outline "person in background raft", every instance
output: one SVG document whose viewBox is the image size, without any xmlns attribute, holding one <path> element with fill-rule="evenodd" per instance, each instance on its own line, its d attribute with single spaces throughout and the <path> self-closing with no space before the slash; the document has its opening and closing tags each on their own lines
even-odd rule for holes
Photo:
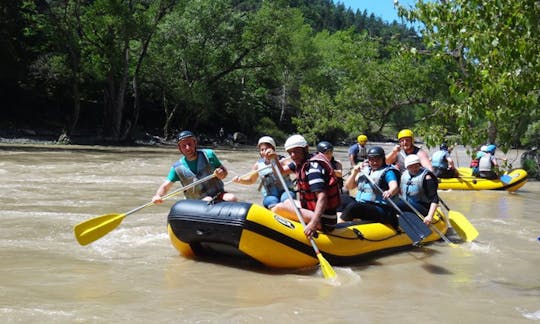
<svg viewBox="0 0 540 324">
<path fill-rule="evenodd" d="M 363 134 L 362 134 L 357 137 L 357 143 L 354 144 L 349 147 L 348 154 L 351 169 L 356 165 L 361 162 L 367 160 L 367 149 L 366 145 L 368 140 L 367 136 Z"/>
<path fill-rule="evenodd" d="M 278 204 L 271 210 L 277 214 L 293 220 L 297 220 L 296 209 L 293 203 L 301 206 L 300 212 L 306 223 L 304 230 L 305 235 L 310 238 L 315 235 L 317 230 L 331 231 L 335 228 L 337 221 L 336 209 L 340 204 L 340 196 L 337 178 L 329 161 L 324 155 L 320 153 L 313 155 L 309 153 L 308 144 L 304 137 L 300 135 L 292 135 L 285 141 L 285 149 L 290 155 L 292 162 L 288 165 L 288 169 L 295 172 L 296 176 L 300 203 L 296 201 L 292 203 L 290 199 L 285 202 Z M 277 163 L 278 167 L 282 169 L 281 164 Z"/>
<path fill-rule="evenodd" d="M 333 146 L 330 142 L 326 141 L 321 141 L 317 146 L 317 152 L 324 154 L 329 161 L 334 170 L 334 172 L 338 180 L 340 192 L 342 193 L 343 185 L 344 181 L 343 180 L 343 167 L 341 161 L 335 159 L 333 152 Z"/>
<path fill-rule="evenodd" d="M 498 169 L 498 163 L 496 159 L 495 154 L 496 146 L 493 144 L 489 144 L 486 149 L 486 153 L 480 158 L 478 168 L 479 172 L 478 173 L 478 177 L 493 180 L 499 177 L 497 173 Z"/>
<path fill-rule="evenodd" d="M 198 149 L 196 136 L 190 130 L 184 130 L 178 134 L 178 149 L 184 156 L 171 167 L 167 178 L 157 190 L 151 201 L 156 204 L 163 202 L 162 198 L 168 192 L 175 182 L 180 181 L 183 187 L 195 181 L 203 178 L 212 174 L 217 175 L 215 177 L 194 187 L 194 188 L 183 192 L 187 199 L 200 199 L 208 201 L 238 201 L 234 194 L 225 192 L 222 180 L 227 176 L 227 171 L 212 149 Z"/>
<path fill-rule="evenodd" d="M 416 154 L 419 158 L 423 167 L 431 171 L 433 171 L 432 165 L 428 154 L 423 150 L 419 147 L 414 145 L 414 136 L 413 132 L 409 129 L 402 129 L 398 134 L 398 138 L 399 144 L 395 146 L 393 150 L 386 156 L 386 162 L 389 164 L 395 164 L 400 171 L 400 172 L 404 172 L 406 170 L 404 162 L 406 156 L 412 154 Z"/>
<path fill-rule="evenodd" d="M 454 178 L 460 175 L 455 167 L 454 162 L 450 155 L 448 147 L 445 143 L 440 145 L 440 150 L 432 154 L 431 161 L 433 169 L 433 173 L 439 178 Z"/>
<path fill-rule="evenodd" d="M 470 167 L 472 170 L 472 175 L 474 176 L 478 176 L 478 174 L 479 170 L 478 170 L 480 158 L 485 155 L 488 146 L 484 145 L 479 148 L 475 155 L 475 158 L 471 160 Z"/>
<path fill-rule="evenodd" d="M 421 166 L 419 157 L 414 154 L 406 156 L 405 161 L 406 171 L 402 174 L 400 187 L 403 198 L 407 200 L 411 205 L 423 215 L 425 216 L 424 223 L 427 225 L 431 224 L 434 215 L 438 207 L 439 200 L 437 191 L 438 187 L 438 181 L 436 176 L 430 171 Z M 414 212 L 406 203 L 400 200 L 397 204 L 402 211 L 407 211 Z"/>
<path fill-rule="evenodd" d="M 259 171 L 251 173 L 249 176 L 241 177 L 237 176 L 233 178 L 233 182 L 241 184 L 248 185 L 255 183 L 260 175 L 261 179 L 261 187 L 263 198 L 263 206 L 269 209 L 275 206 L 277 203 L 286 201 L 288 196 L 279 179 L 274 173 L 272 167 L 264 168 L 270 165 L 271 157 L 275 152 L 276 144 L 274 139 L 269 136 L 263 136 L 258 141 L 258 145 L 260 157 L 255 163 L 252 168 L 253 171 Z M 286 160 L 284 156 L 278 155 L 280 163 L 282 163 Z M 284 177 L 290 186 L 289 176 L 284 176 Z"/>
<path fill-rule="evenodd" d="M 392 206 L 387 204 L 386 199 L 391 199 L 396 200 L 396 196 L 399 192 L 399 183 L 401 175 L 397 168 L 385 162 L 385 153 L 383 147 L 375 146 L 368 150 L 368 166 L 362 170 L 362 165 L 358 165 L 353 168 L 352 172 L 345 182 L 345 188 L 350 189 L 357 187 L 356 201 L 344 206 L 343 211 L 340 217 L 342 221 L 351 221 L 358 218 L 388 224 L 398 229 L 398 219 L 396 215 L 396 211 Z M 366 177 L 367 174 L 373 181 L 383 192 L 379 192 Z"/>
</svg>

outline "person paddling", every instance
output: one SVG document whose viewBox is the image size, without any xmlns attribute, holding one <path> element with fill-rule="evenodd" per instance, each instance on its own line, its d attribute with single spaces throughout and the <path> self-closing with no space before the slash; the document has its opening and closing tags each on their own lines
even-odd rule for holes
<svg viewBox="0 0 540 324">
<path fill-rule="evenodd" d="M 438 207 L 439 200 L 437 191 L 438 187 L 437 177 L 430 171 L 425 168 L 421 165 L 419 157 L 414 154 L 406 156 L 405 162 L 406 170 L 402 175 L 401 180 L 400 190 L 403 197 L 409 204 L 400 200 L 397 204 L 402 211 L 406 211 L 415 212 L 409 205 L 410 204 L 424 216 L 424 223 L 427 225 L 431 224 L 434 215 Z"/>
<path fill-rule="evenodd" d="M 319 153 L 314 155 L 309 153 L 308 144 L 304 137 L 300 135 L 292 135 L 285 141 L 285 149 L 290 155 L 293 162 L 288 166 L 290 170 L 295 172 L 296 176 L 299 196 L 299 202 L 294 203 L 301 206 L 299 211 L 307 224 L 304 229 L 304 233 L 308 238 L 312 238 L 316 234 L 317 230 L 332 231 L 335 227 L 337 220 L 336 210 L 340 203 L 340 196 L 338 182 L 330 162 L 323 154 Z M 290 199 L 286 201 L 278 204 L 271 210 L 275 213 L 293 220 L 298 220 L 295 207 Z M 282 168 L 278 162 L 280 172 Z"/>
<path fill-rule="evenodd" d="M 241 177 L 236 176 L 232 180 L 233 182 L 245 185 L 249 185 L 255 183 L 260 176 L 261 180 L 261 190 L 263 197 L 263 206 L 269 209 L 275 206 L 277 203 L 287 201 L 288 196 L 277 175 L 274 174 L 272 168 L 270 167 L 271 163 L 272 155 L 275 154 L 276 146 L 275 140 L 269 136 L 263 136 L 258 141 L 258 145 L 260 158 L 255 163 L 252 168 L 253 172 L 247 176 Z M 284 156 L 280 155 L 278 157 L 280 164 L 287 160 Z M 285 177 L 287 185 L 291 185 L 289 176 Z"/>
<path fill-rule="evenodd" d="M 175 182 L 180 181 L 183 187 L 197 180 L 213 174 L 215 177 L 198 185 L 191 189 L 184 191 L 185 197 L 189 199 L 200 199 L 208 201 L 238 201 L 234 194 L 225 192 L 222 180 L 227 176 L 228 172 L 216 155 L 212 149 L 198 149 L 197 137 L 190 130 L 184 130 L 178 134 L 177 138 L 178 142 L 177 145 L 178 149 L 183 156 L 171 167 L 167 178 L 157 190 L 151 201 L 157 204 L 162 203 L 162 198 L 168 192 Z"/>
</svg>

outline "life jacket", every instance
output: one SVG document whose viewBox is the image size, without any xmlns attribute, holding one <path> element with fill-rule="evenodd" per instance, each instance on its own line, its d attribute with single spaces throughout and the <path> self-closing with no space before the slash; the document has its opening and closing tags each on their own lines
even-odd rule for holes
<svg viewBox="0 0 540 324">
<path fill-rule="evenodd" d="M 355 157 L 355 163 L 362 162 L 367 159 L 367 150 L 366 146 L 363 146 L 358 143 L 357 142 L 358 147 L 358 151 Z"/>
<path fill-rule="evenodd" d="M 477 168 L 479 165 L 479 159 L 473 159 L 472 161 L 471 159 L 470 168 Z"/>
<path fill-rule="evenodd" d="M 272 168 L 267 168 L 268 165 L 262 157 L 257 162 L 258 173 L 261 179 L 262 191 L 261 191 L 264 197 L 268 195 L 280 195 L 284 190 L 280 180 L 274 173 Z M 290 177 L 284 177 L 286 183 L 289 188 L 290 186 Z"/>
<path fill-rule="evenodd" d="M 406 170 L 405 163 L 405 157 L 409 154 L 405 152 L 406 151 L 400 150 L 397 157 L 395 164 L 396 166 L 400 172 L 404 172 Z M 420 150 L 420 148 L 416 146 L 413 146 L 413 152 L 411 153 L 410 154 L 417 154 Z"/>
<path fill-rule="evenodd" d="M 191 171 L 184 156 L 172 166 L 174 168 L 183 186 L 185 186 L 197 180 L 205 177 L 211 175 L 214 171 L 204 150 L 197 150 L 197 169 L 195 173 Z M 184 194 L 188 199 L 201 199 L 207 196 L 213 197 L 224 191 L 224 184 L 219 178 L 213 178 L 185 191 Z"/>
<path fill-rule="evenodd" d="M 478 169 L 480 172 L 485 171 L 491 171 L 493 166 L 492 157 L 493 155 L 490 153 L 486 153 L 480 158 L 479 162 Z"/>
<path fill-rule="evenodd" d="M 419 203 L 425 205 L 430 203 L 429 197 L 425 194 L 424 181 L 427 175 L 430 175 L 434 178 L 436 178 L 434 174 L 430 171 L 422 167 L 416 175 L 412 176 L 408 171 L 403 173 L 401 180 L 401 190 L 407 200 L 412 203 Z"/>
<path fill-rule="evenodd" d="M 396 173 L 398 186 L 400 182 L 400 178 L 399 171 L 395 166 L 391 165 L 385 165 L 380 168 L 373 171 L 368 167 L 365 168 L 365 173 L 362 173 L 358 179 L 358 184 L 357 186 L 358 190 L 356 196 L 356 201 L 371 202 L 375 202 L 379 203 L 386 204 L 385 200 L 382 196 L 382 193 L 375 189 L 369 180 L 366 179 L 364 174 L 367 173 L 368 175 L 379 188 L 383 191 L 388 190 L 389 186 L 385 179 L 386 173 L 391 171 Z"/>
<path fill-rule="evenodd" d="M 433 154 L 431 162 L 432 162 L 432 166 L 435 168 L 444 169 L 444 170 L 448 169 L 448 160 L 447 162 L 448 151 L 443 150 L 439 150 Z"/>
<path fill-rule="evenodd" d="M 335 175 L 334 170 L 325 156 L 321 153 L 317 153 L 306 160 L 302 166 L 296 169 L 297 183 L 301 205 L 304 208 L 314 211 L 316 206 L 317 198 L 316 194 L 310 190 L 310 188 L 307 177 L 307 171 L 309 170 L 311 162 L 316 162 L 324 168 L 325 172 L 324 176 L 327 189 L 327 203 L 326 210 L 334 210 L 340 206 L 341 202 L 339 188 L 337 178 Z"/>
</svg>

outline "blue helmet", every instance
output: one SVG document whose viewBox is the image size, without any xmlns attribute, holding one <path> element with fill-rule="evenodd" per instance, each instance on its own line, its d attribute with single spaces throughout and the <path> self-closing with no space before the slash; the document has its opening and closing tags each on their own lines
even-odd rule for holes
<svg viewBox="0 0 540 324">
<path fill-rule="evenodd" d="M 186 138 L 191 137 L 195 137 L 194 133 L 188 130 L 183 130 L 185 131 L 181 131 L 177 136 L 177 140 L 180 141 Z"/>
<path fill-rule="evenodd" d="M 487 152 L 492 154 L 494 153 L 496 149 L 496 145 L 492 144 L 491 144 L 487 146 L 487 150 L 486 150 Z"/>
</svg>

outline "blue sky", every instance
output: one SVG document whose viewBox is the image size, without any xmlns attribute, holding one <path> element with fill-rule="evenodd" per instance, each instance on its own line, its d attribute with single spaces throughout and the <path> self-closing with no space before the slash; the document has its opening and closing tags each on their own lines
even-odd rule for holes
<svg viewBox="0 0 540 324">
<path fill-rule="evenodd" d="M 358 9 L 363 12 L 365 9 L 369 13 L 373 13 L 377 16 L 382 18 L 384 21 L 391 22 L 394 20 L 401 22 L 401 21 L 397 14 L 397 10 L 393 7 L 394 0 L 334 0 L 334 3 L 340 3 L 344 4 L 346 8 L 351 8 L 354 10 Z M 414 7 L 416 0 L 399 0 L 400 4 L 406 7 Z"/>
</svg>

